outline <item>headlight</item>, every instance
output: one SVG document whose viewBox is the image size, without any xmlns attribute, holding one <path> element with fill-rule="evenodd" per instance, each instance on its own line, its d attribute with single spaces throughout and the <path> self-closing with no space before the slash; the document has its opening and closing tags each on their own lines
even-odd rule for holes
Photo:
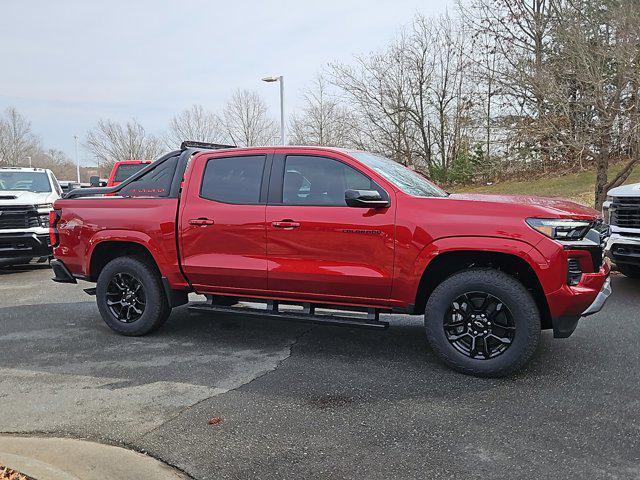
<svg viewBox="0 0 640 480">
<path fill-rule="evenodd" d="M 47 204 L 39 204 L 35 205 L 36 209 L 41 210 L 47 210 L 47 212 L 51 210 L 53 208 L 53 204 L 49 203 L 45 203 Z"/>
<path fill-rule="evenodd" d="M 551 219 L 529 218 L 525 220 L 529 226 L 550 238 L 558 240 L 578 240 L 583 238 L 587 233 L 591 226 L 591 222 L 581 220 L 567 219 Z"/>
</svg>

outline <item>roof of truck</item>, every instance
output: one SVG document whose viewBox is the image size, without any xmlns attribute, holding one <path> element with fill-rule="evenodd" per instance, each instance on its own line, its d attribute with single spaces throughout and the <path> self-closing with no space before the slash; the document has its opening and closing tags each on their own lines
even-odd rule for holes
<svg viewBox="0 0 640 480">
<path fill-rule="evenodd" d="M 0 171 L 14 171 L 35 172 L 45 172 L 49 170 L 47 169 L 39 168 L 35 167 L 0 167 Z"/>
</svg>

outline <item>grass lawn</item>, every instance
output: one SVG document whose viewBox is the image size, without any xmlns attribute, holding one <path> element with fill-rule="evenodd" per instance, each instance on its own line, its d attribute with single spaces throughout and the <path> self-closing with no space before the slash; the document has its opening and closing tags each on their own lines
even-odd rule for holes
<svg viewBox="0 0 640 480">
<path fill-rule="evenodd" d="M 449 189 L 449 191 L 458 192 L 516 194 L 566 198 L 585 205 L 594 206 L 594 194 L 595 172 L 587 171 L 574 173 L 552 173 L 545 177 L 540 177 L 529 180 L 512 180 L 495 183 L 491 185 L 483 185 L 457 186 Z M 636 168 L 629 178 L 625 183 L 640 183 L 640 168 Z M 609 174 L 611 179 L 624 165 L 614 165 L 610 167 Z"/>
</svg>

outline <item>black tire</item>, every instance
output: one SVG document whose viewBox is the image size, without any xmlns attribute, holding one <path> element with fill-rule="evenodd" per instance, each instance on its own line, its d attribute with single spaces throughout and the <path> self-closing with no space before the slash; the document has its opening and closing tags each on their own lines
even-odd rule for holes
<svg viewBox="0 0 640 480">
<path fill-rule="evenodd" d="M 625 276 L 632 279 L 640 279 L 640 266 L 635 265 L 621 264 L 617 264 L 617 269 Z"/>
<path fill-rule="evenodd" d="M 126 256 L 117 258 L 111 261 L 104 267 L 99 276 L 96 289 L 96 297 L 98 308 L 104 321 L 113 331 L 126 336 L 140 336 L 155 331 L 167 320 L 171 311 L 162 284 L 160 275 L 155 266 L 142 259 L 135 257 Z M 138 316 L 134 311 L 131 321 L 119 319 L 113 306 L 108 303 L 108 291 L 113 293 L 116 282 L 123 278 L 133 278 L 140 286 L 136 288 L 142 292 L 145 307 L 139 309 L 143 312 Z M 111 303 L 113 298 L 110 293 Z"/>
<path fill-rule="evenodd" d="M 531 358 L 538 347 L 541 329 L 540 314 L 536 303 L 529 292 L 518 280 L 507 274 L 494 269 L 475 268 L 453 274 L 436 287 L 427 301 L 425 312 L 425 327 L 428 342 L 437 356 L 449 366 L 456 370 L 466 374 L 482 377 L 502 377 L 512 374 L 524 366 Z M 471 312 L 475 313 L 474 297 L 479 298 L 484 295 L 494 300 L 494 312 L 485 316 L 500 318 L 500 323 L 504 323 L 506 327 L 500 327 L 497 320 L 488 323 L 488 335 L 479 329 L 474 332 L 475 325 L 471 326 Z M 462 312 L 464 304 L 455 301 L 461 298 L 471 298 L 472 308 L 468 307 Z M 466 342 L 477 347 L 469 347 L 470 353 L 461 352 L 460 344 L 464 347 Z M 486 354 L 491 350 L 485 341 L 497 350 L 495 358 Z M 449 325 L 445 330 L 445 321 L 452 325 L 462 323 L 452 331 Z M 460 312 L 459 316 L 453 317 L 451 312 Z M 505 342 L 510 339 L 510 344 L 498 342 L 499 339 Z M 459 342 L 452 341 L 460 336 Z M 475 338 L 475 333 L 482 335 Z"/>
</svg>

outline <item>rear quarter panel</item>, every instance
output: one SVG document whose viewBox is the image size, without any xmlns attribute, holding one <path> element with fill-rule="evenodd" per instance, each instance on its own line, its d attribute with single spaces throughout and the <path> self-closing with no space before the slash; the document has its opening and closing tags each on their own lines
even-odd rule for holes
<svg viewBox="0 0 640 480">
<path fill-rule="evenodd" d="M 54 249 L 54 256 L 64 262 L 73 274 L 89 276 L 91 257 L 96 246 L 105 241 L 121 241 L 137 243 L 147 248 L 155 260 L 162 275 L 166 277 L 174 288 L 185 287 L 186 283 L 180 272 L 177 253 L 175 224 L 178 199 L 170 198 L 138 198 L 98 197 L 60 200 L 55 203 L 55 208 L 61 210 L 61 218 L 58 223 L 59 243 Z"/>
</svg>

